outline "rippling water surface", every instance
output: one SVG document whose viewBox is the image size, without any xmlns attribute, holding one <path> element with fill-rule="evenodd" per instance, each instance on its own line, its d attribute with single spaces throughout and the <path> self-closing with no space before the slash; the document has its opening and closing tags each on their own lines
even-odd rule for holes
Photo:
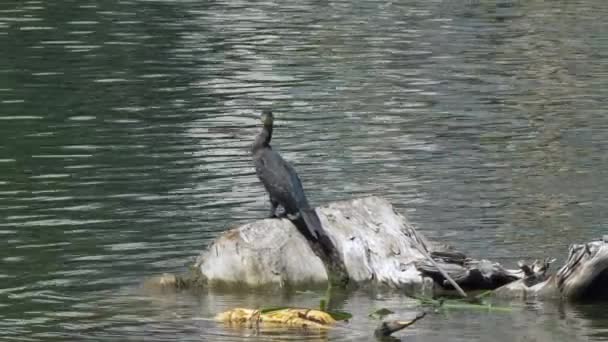
<svg viewBox="0 0 608 342">
<path fill-rule="evenodd" d="M 519 258 L 565 257 L 568 243 L 586 241 L 606 233 L 608 180 L 608 62 L 608 3 L 602 0 L 554 1 L 296 1 L 48 1 L 3 0 L 0 4 L 0 262 L 0 339 L 8 341 L 125 340 L 371 340 L 368 313 L 378 307 L 392 307 L 404 318 L 412 317 L 418 309 L 413 301 L 395 294 L 358 293 L 345 299 L 343 308 L 355 314 L 354 322 L 327 335 L 285 331 L 256 336 L 253 332 L 225 329 L 208 320 L 215 312 L 236 306 L 281 305 L 315 306 L 323 293 L 275 294 L 151 295 L 141 292 L 141 281 L 152 274 L 183 271 L 201 249 L 226 228 L 264 216 L 268 204 L 251 165 L 247 150 L 257 129 L 256 113 L 271 105 L 279 121 L 273 144 L 296 165 L 313 204 L 371 194 L 386 196 L 430 238 L 445 241 L 475 257 L 488 257 L 512 266 Z M 537 341 L 608 340 L 608 313 L 601 305 L 567 306 L 523 302 L 513 313 L 463 312 L 430 316 L 405 333 L 405 341 Z"/>
</svg>

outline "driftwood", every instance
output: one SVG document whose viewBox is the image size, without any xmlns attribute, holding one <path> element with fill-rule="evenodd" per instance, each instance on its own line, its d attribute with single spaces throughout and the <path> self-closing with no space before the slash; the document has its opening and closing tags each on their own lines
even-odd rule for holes
<svg viewBox="0 0 608 342">
<path fill-rule="evenodd" d="M 487 260 L 476 260 L 465 257 L 463 254 L 456 252 L 455 253 L 443 251 L 431 253 L 432 258 L 465 290 L 481 290 L 494 289 L 522 278 L 524 274 L 520 271 L 509 270 L 504 268 L 499 264 L 491 262 Z M 422 274 L 431 278 L 444 289 L 452 289 L 451 285 L 434 265 L 425 260 L 422 260 L 416 263 L 417 268 Z"/>
<path fill-rule="evenodd" d="M 510 283 L 494 291 L 495 295 L 504 297 L 539 298 L 565 298 L 573 300 L 591 300 L 608 299 L 608 236 L 604 236 L 601 240 L 594 241 L 584 244 L 574 244 L 570 246 L 568 257 L 565 264 L 554 275 L 547 275 L 547 269 L 552 261 L 548 260 L 536 262 L 522 279 Z"/>
<path fill-rule="evenodd" d="M 417 321 L 425 317 L 427 312 L 423 312 L 418 314 L 417 314 L 415 318 L 409 321 L 399 321 L 395 320 L 382 322 L 379 326 L 375 329 L 374 334 L 377 339 L 383 340 L 387 337 L 391 336 L 394 333 L 412 325 Z"/>
<path fill-rule="evenodd" d="M 435 259 L 424 250 L 422 248 L 418 248 L 419 252 L 423 255 L 433 268 L 433 270 L 440 274 L 444 278 L 447 283 L 457 290 L 457 291 L 463 298 L 467 298 L 467 294 L 465 292 L 460 286 L 443 268 Z M 417 267 L 420 271 L 420 266 L 417 265 Z"/>
<path fill-rule="evenodd" d="M 433 263 L 425 258 L 423 254 L 428 254 L 465 290 L 496 289 L 495 294 L 503 296 L 527 296 L 577 298 L 608 296 L 608 243 L 605 239 L 581 245 L 572 245 L 566 264 L 554 275 L 547 274 L 551 260 L 539 261 L 531 265 L 521 263 L 518 269 L 511 270 L 491 261 L 471 259 L 462 254 L 427 240 L 411 226 L 405 218 L 394 211 L 392 206 L 385 200 L 375 196 L 341 202 L 337 202 L 315 209 L 345 268 L 345 272 L 352 283 L 379 285 L 402 290 L 410 294 L 429 295 L 453 288 Z M 290 286 L 309 287 L 316 284 L 325 285 L 329 278 L 324 264 L 315 254 L 305 239 L 288 219 L 265 219 L 230 230 L 224 233 L 201 254 L 195 265 L 197 281 L 205 287 L 212 288 L 271 286 L 286 287 Z"/>
</svg>

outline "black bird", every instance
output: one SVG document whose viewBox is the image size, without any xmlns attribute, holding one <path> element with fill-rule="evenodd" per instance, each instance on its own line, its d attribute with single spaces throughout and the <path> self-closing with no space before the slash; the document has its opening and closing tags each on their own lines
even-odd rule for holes
<svg viewBox="0 0 608 342">
<path fill-rule="evenodd" d="M 271 111 L 265 110 L 260 117 L 263 124 L 263 128 L 256 138 L 252 148 L 252 153 L 257 176 L 263 184 L 270 197 L 271 208 L 270 217 L 277 217 L 276 212 L 278 205 L 282 206 L 288 216 L 293 216 L 302 218 L 311 237 L 317 240 L 323 231 L 320 221 L 314 209 L 310 207 L 306 197 L 300 180 L 294 168 L 269 146 L 272 137 L 274 116 Z"/>
</svg>

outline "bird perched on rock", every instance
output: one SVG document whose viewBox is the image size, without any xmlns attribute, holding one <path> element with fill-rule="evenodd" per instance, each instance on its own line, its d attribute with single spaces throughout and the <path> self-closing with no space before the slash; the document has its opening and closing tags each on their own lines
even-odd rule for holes
<svg viewBox="0 0 608 342">
<path fill-rule="evenodd" d="M 265 110 L 260 117 L 263 124 L 262 129 L 255 139 L 252 149 L 252 154 L 257 176 L 264 186 L 269 195 L 271 207 L 270 210 L 270 217 L 277 217 L 277 207 L 282 206 L 287 216 L 291 218 L 296 218 L 301 217 L 305 223 L 307 232 L 301 232 L 304 234 L 309 234 L 312 239 L 317 240 L 321 234 L 324 234 L 320 221 L 314 209 L 310 207 L 306 197 L 300 180 L 294 168 L 286 161 L 270 146 L 273 130 L 274 117 L 271 111 Z"/>
</svg>

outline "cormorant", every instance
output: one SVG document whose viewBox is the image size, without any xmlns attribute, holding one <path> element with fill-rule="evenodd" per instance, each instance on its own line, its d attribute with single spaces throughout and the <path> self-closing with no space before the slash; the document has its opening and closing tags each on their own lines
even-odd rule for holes
<svg viewBox="0 0 608 342">
<path fill-rule="evenodd" d="M 256 138 L 252 148 L 252 153 L 257 176 L 263 184 L 269 195 L 271 207 L 270 217 L 277 217 L 276 212 L 278 205 L 282 206 L 288 216 L 296 215 L 301 217 L 304 221 L 308 232 L 316 241 L 323 232 L 321 223 L 314 209 L 310 207 L 306 197 L 300 180 L 294 168 L 269 146 L 272 135 L 274 118 L 271 111 L 265 110 L 260 117 L 263 124 L 263 128 Z"/>
</svg>

